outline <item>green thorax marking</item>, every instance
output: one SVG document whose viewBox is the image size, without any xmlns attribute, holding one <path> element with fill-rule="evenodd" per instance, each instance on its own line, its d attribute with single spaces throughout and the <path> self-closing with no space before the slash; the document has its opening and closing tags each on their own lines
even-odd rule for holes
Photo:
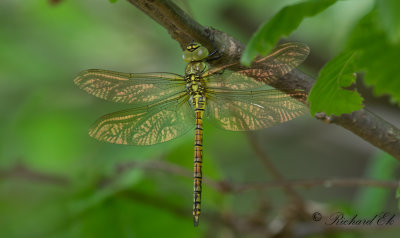
<svg viewBox="0 0 400 238">
<path fill-rule="evenodd" d="M 205 62 L 201 61 L 192 61 L 187 64 L 185 71 L 185 75 L 196 74 L 200 76 L 201 75 L 208 71 L 208 66 Z"/>
</svg>

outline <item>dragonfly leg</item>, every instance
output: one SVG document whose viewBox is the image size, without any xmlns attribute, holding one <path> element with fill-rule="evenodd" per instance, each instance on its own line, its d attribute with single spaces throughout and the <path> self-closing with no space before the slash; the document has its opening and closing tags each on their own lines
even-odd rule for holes
<svg viewBox="0 0 400 238">
<path fill-rule="evenodd" d="M 211 42 L 214 49 L 214 51 L 209 54 L 206 59 L 207 62 L 214 60 L 215 60 L 221 57 L 222 55 L 218 50 L 218 49 L 215 44 L 215 37 L 213 33 L 211 33 L 211 28 L 207 26 L 206 27 L 205 31 L 210 39 Z"/>
<path fill-rule="evenodd" d="M 218 50 L 219 49 L 215 49 L 212 53 L 210 53 L 206 59 L 207 62 L 209 62 L 213 60 L 219 59 L 222 55 Z"/>
</svg>

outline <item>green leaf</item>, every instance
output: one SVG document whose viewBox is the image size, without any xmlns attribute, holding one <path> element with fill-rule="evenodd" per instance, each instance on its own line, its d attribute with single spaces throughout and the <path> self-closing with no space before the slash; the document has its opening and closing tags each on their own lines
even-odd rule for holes
<svg viewBox="0 0 400 238">
<path fill-rule="evenodd" d="M 365 216 L 372 216 L 380 212 L 384 211 L 389 200 L 393 200 L 392 193 L 390 190 L 374 187 L 363 187 L 359 189 L 359 190 L 355 204 L 356 210 L 361 213 Z M 382 180 L 390 180 L 395 179 L 396 171 L 398 167 L 398 161 L 388 154 L 381 151 L 370 159 L 366 171 L 365 177 L 369 179 Z"/>
<path fill-rule="evenodd" d="M 396 193 L 396 197 L 399 201 L 398 202 L 398 207 L 400 210 L 400 184 L 399 186 Z"/>
<path fill-rule="evenodd" d="M 249 66 L 251 62 L 258 54 L 267 55 L 269 52 L 276 44 L 282 36 L 287 36 L 298 27 L 304 18 L 313 16 L 324 10 L 336 2 L 338 0 L 309 0 L 300 3 L 285 7 L 281 10 L 271 19 L 265 23 L 261 27 L 253 36 L 247 46 L 242 56 L 241 60 L 241 64 Z"/>
<path fill-rule="evenodd" d="M 109 2 L 114 3 L 115 3 L 119 0 L 109 0 Z"/>
<path fill-rule="evenodd" d="M 398 0 L 377 0 L 376 2 L 377 4 L 379 16 L 384 29 L 392 43 L 399 43 L 400 41 L 400 1 Z"/>
<path fill-rule="evenodd" d="M 349 49 L 357 50 L 359 53 L 358 61 L 356 63 L 357 71 L 366 71 L 364 79 L 365 85 L 373 87 L 373 92 L 378 96 L 388 94 L 392 97 L 392 101 L 400 102 L 400 78 L 398 61 L 400 53 L 400 43 L 394 44 L 390 41 L 385 31 L 380 26 L 380 20 L 376 9 L 362 19 L 360 21 L 352 32 L 348 45 Z"/>
<path fill-rule="evenodd" d="M 310 111 L 313 116 L 318 112 L 324 112 L 329 115 L 339 115 L 345 113 L 349 113 L 362 108 L 362 97 L 357 92 L 344 88 L 350 86 L 355 81 L 354 70 L 354 61 L 356 58 L 356 52 L 352 51 L 345 51 L 326 64 L 320 72 L 319 76 L 310 93 L 308 100 L 310 103 Z"/>
</svg>

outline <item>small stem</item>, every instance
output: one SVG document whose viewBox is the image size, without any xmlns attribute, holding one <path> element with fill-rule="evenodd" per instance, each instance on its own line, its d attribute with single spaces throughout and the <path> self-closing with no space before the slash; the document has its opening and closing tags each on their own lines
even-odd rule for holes
<svg viewBox="0 0 400 238">
<path fill-rule="evenodd" d="M 378 180 L 359 178 L 327 178 L 305 179 L 282 179 L 264 182 L 239 184 L 235 182 L 216 181 L 205 177 L 204 180 L 207 185 L 223 193 L 240 193 L 254 190 L 265 189 L 270 189 L 280 187 L 285 187 L 290 186 L 291 188 L 296 187 L 310 188 L 317 187 L 323 187 L 327 188 L 336 187 L 373 187 L 385 189 L 397 189 L 399 182 L 392 180 Z M 118 165 L 116 170 L 120 173 L 122 173 L 129 169 L 137 168 L 140 169 L 162 171 L 171 174 L 181 176 L 192 179 L 192 171 L 177 165 L 161 161 L 150 161 L 148 162 L 130 162 Z"/>
<path fill-rule="evenodd" d="M 280 181 L 285 181 L 284 177 L 278 170 L 271 161 L 263 150 L 252 132 L 247 132 L 246 135 L 247 135 L 251 145 L 256 153 L 258 158 L 260 159 L 266 169 L 272 176 L 275 180 Z M 303 207 L 304 203 L 304 202 L 300 195 L 294 190 L 290 184 L 283 184 L 283 187 L 288 196 L 300 206 L 298 207 Z"/>
</svg>

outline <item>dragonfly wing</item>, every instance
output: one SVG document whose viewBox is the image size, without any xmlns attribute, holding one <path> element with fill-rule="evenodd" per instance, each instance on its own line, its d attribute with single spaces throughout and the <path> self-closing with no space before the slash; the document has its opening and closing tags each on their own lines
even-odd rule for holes
<svg viewBox="0 0 400 238">
<path fill-rule="evenodd" d="M 179 94 L 185 90 L 185 82 L 182 76 L 176 74 L 166 73 L 124 73 L 105 70 L 92 69 L 81 72 L 73 81 L 82 89 L 93 95 L 106 100 L 122 103 L 133 104 L 138 107 L 141 106 L 153 104 Z"/>
<path fill-rule="evenodd" d="M 168 141 L 185 134 L 189 129 L 193 128 L 195 121 L 194 114 L 188 102 L 188 96 L 185 94 L 182 95 L 154 106 L 145 107 L 120 111 L 103 116 L 96 121 L 89 130 L 90 135 L 98 140 L 116 144 L 137 145 L 151 145 Z"/>
<path fill-rule="evenodd" d="M 225 70 L 207 77 L 205 77 L 205 84 L 207 85 L 207 89 L 214 93 L 218 92 L 221 93 L 233 92 L 243 90 L 256 90 L 261 87 L 265 87 L 265 83 L 258 81 L 239 72 L 235 72 L 227 70 Z"/>
<path fill-rule="evenodd" d="M 277 75 L 282 76 L 286 74 L 299 65 L 306 59 L 309 53 L 310 49 L 306 44 L 298 42 L 292 42 L 290 43 L 286 43 L 279 45 L 275 48 L 274 48 L 270 54 L 262 58 L 255 60 L 254 64 L 262 64 L 266 65 L 270 67 L 272 71 L 275 71 Z"/>
<path fill-rule="evenodd" d="M 228 72 L 217 75 L 213 75 L 207 78 L 207 89 L 206 93 L 207 99 L 206 116 L 219 127 L 228 130 L 236 131 L 255 130 L 269 127 L 273 125 L 291 120 L 309 111 L 304 104 L 295 98 L 301 99 L 305 97 L 306 93 L 300 90 L 289 94 L 282 92 L 252 78 L 248 77 L 236 72 Z"/>
<path fill-rule="evenodd" d="M 217 126 L 227 130 L 236 131 L 256 130 L 265 128 L 284 122 L 291 120 L 306 113 L 308 109 L 305 105 L 295 99 L 290 95 L 274 89 L 268 89 L 270 90 L 262 91 L 259 96 L 243 95 L 221 96 L 209 98 L 206 110 L 206 114 Z"/>
<path fill-rule="evenodd" d="M 256 79 L 265 83 L 271 83 L 290 72 L 293 69 L 302 63 L 307 57 L 309 53 L 310 49 L 306 44 L 298 42 L 292 42 L 288 43 L 281 44 L 274 48 L 269 55 L 258 59 L 253 62 L 250 68 L 246 68 L 236 72 Z M 239 63 L 235 63 L 215 68 L 210 70 L 209 74 L 211 75 L 216 74 L 220 71 L 226 68 L 237 66 L 239 65 Z"/>
<path fill-rule="evenodd" d="M 310 49 L 306 44 L 298 42 L 293 42 L 289 43 L 285 43 L 278 46 L 268 55 L 253 62 L 253 67 L 239 71 L 241 73 L 254 78 L 258 80 L 266 83 L 270 83 L 274 82 L 280 78 L 288 73 L 303 62 L 307 57 L 309 53 Z"/>
</svg>

